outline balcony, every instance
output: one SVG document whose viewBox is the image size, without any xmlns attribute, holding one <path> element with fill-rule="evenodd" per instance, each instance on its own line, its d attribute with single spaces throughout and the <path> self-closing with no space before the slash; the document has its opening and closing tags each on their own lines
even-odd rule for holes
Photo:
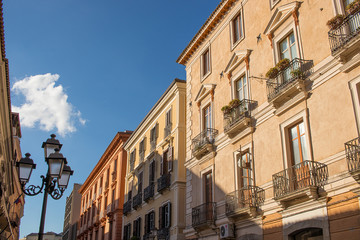
<svg viewBox="0 0 360 240">
<path fill-rule="evenodd" d="M 224 122 L 225 120 L 224 132 L 231 138 L 246 128 L 250 126 L 251 122 L 251 107 L 252 101 L 247 99 L 244 99 L 240 101 L 239 105 L 225 112 L 224 113 Z"/>
<path fill-rule="evenodd" d="M 139 193 L 138 194 L 134 196 L 133 201 L 133 209 L 136 209 L 142 205 L 142 194 L 141 192 Z"/>
<path fill-rule="evenodd" d="M 192 209 L 192 227 L 197 231 L 203 230 L 205 229 L 214 227 L 215 222 L 216 218 L 216 203 L 214 202 L 208 202 L 210 203 L 205 203 L 198 206 Z"/>
<path fill-rule="evenodd" d="M 341 24 L 336 27 L 331 29 L 328 33 L 329 40 L 331 52 L 333 56 L 339 56 L 343 60 L 353 53 L 358 47 L 359 36 L 360 30 L 360 10 L 352 14 L 345 17 Z"/>
<path fill-rule="evenodd" d="M 125 204 L 124 202 L 123 209 L 123 214 L 126 215 L 131 212 L 131 209 L 132 201 L 130 198 Z"/>
<path fill-rule="evenodd" d="M 247 186 L 226 195 L 226 215 L 229 217 L 252 216 L 254 217 L 257 216 L 257 208 L 264 202 L 265 198 L 265 192 L 262 188 L 255 186 Z"/>
<path fill-rule="evenodd" d="M 164 132 L 164 138 L 168 137 L 171 133 L 172 127 L 172 125 L 170 124 L 166 126 L 165 125 Z"/>
<path fill-rule="evenodd" d="M 169 173 L 167 174 L 165 174 L 161 176 L 161 177 L 157 179 L 157 190 L 159 193 L 163 193 L 162 192 L 170 187 L 171 179 L 171 174 Z"/>
<path fill-rule="evenodd" d="M 154 184 L 150 184 L 149 186 L 144 189 L 144 201 L 147 202 L 152 198 L 154 197 Z"/>
<path fill-rule="evenodd" d="M 214 147 L 215 138 L 218 134 L 218 130 L 210 128 L 208 128 L 204 130 L 192 140 L 192 152 L 194 156 L 198 159 L 202 158 L 204 156 L 209 153 L 215 151 Z"/>
<path fill-rule="evenodd" d="M 166 240 L 167 239 L 171 239 L 168 237 L 170 237 L 169 235 L 170 231 L 169 233 L 169 228 L 161 228 L 160 230 L 159 228 L 157 235 L 157 239 L 162 239 Z"/>
<path fill-rule="evenodd" d="M 290 62 L 288 66 L 281 70 L 273 77 L 267 80 L 267 95 L 269 103 L 273 104 L 275 108 L 278 108 L 286 102 L 291 99 L 299 93 L 303 92 L 305 97 L 307 96 L 305 80 L 311 73 L 313 65 L 312 61 L 295 58 Z"/>
<path fill-rule="evenodd" d="M 356 138 L 352 140 L 345 143 L 345 150 L 348 168 L 349 171 L 353 178 L 360 183 L 360 138 Z"/>
<path fill-rule="evenodd" d="M 295 200 L 305 199 L 317 199 L 319 196 L 319 189 L 325 185 L 327 181 L 328 175 L 328 170 L 327 165 L 318 162 L 310 161 L 304 161 L 300 163 L 293 166 L 273 175 L 274 199 L 278 201 L 286 207 L 290 203 Z"/>
</svg>

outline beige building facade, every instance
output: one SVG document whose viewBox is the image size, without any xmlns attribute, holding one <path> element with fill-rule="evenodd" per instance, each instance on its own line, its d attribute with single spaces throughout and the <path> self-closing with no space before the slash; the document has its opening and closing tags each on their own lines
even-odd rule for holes
<svg viewBox="0 0 360 240">
<path fill-rule="evenodd" d="M 5 48 L 4 27 L 2 1 L 0 1 L 0 50 L 1 54 L 0 61 L 0 239 L 18 239 L 19 237 L 20 220 L 23 215 L 24 199 L 17 173 L 16 166 L 16 162 L 21 159 L 21 155 L 20 142 L 21 134 L 19 114 L 11 112 L 10 88 L 9 71 L 8 59 L 6 57 Z"/>
<path fill-rule="evenodd" d="M 325 0 L 303 1 L 277 0 L 222 0 L 217 7 L 178 58 L 177 62 L 186 66 L 186 226 L 184 232 L 187 239 L 285 239 L 360 239 L 360 224 L 359 193 L 360 163 L 359 158 L 360 100 L 360 2 L 351 0 Z"/>
<path fill-rule="evenodd" d="M 123 212 L 122 205 L 124 201 L 124 189 L 126 169 L 127 154 L 123 147 L 128 138 L 133 133 L 129 130 L 124 132 L 118 132 L 109 145 L 99 161 L 81 187 L 79 191 L 81 195 L 81 202 L 80 219 L 78 225 L 77 238 L 81 240 L 110 240 L 121 239 L 122 229 L 122 216 Z"/>
<path fill-rule="evenodd" d="M 123 225 L 123 240 L 136 239 L 185 239 L 183 232 L 185 225 L 185 155 L 185 92 L 186 84 L 184 80 L 175 79 L 132 134 L 126 143 L 124 147 L 128 154 L 128 162 L 126 175 L 125 194 Z"/>
</svg>

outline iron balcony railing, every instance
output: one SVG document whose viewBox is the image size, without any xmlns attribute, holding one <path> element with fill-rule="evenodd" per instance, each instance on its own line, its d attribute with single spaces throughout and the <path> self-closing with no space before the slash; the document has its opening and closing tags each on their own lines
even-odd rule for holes
<svg viewBox="0 0 360 240">
<path fill-rule="evenodd" d="M 311 74 L 311 70 L 313 65 L 313 61 L 309 60 L 305 60 L 297 58 L 294 58 L 289 64 L 286 68 L 278 72 L 275 77 L 271 78 L 272 79 L 267 80 L 267 93 L 269 102 L 290 86 L 297 80 L 300 79 L 304 80 Z"/>
<path fill-rule="evenodd" d="M 235 125 L 243 119 L 250 116 L 250 113 L 252 101 L 247 99 L 243 99 L 242 101 L 241 99 L 239 106 L 236 107 L 232 109 L 228 112 L 224 112 L 224 119 L 226 120 L 226 124 L 224 128 L 225 132 L 232 128 Z"/>
<path fill-rule="evenodd" d="M 348 43 L 358 35 L 360 31 L 360 10 L 355 13 L 344 18 L 343 22 L 338 26 L 335 28 L 331 29 L 328 33 L 329 40 L 331 52 L 334 55 Z"/>
<path fill-rule="evenodd" d="M 215 141 L 215 137 L 217 136 L 218 132 L 218 130 L 211 128 L 206 128 L 192 140 L 192 146 L 193 152 L 198 150 L 202 148 L 204 146 L 208 144 L 213 144 Z"/>
<path fill-rule="evenodd" d="M 161 176 L 161 177 L 157 179 L 157 191 L 161 193 L 161 192 L 170 187 L 171 179 L 171 175 L 172 174 L 168 173 Z"/>
<path fill-rule="evenodd" d="M 169 228 L 162 228 L 158 230 L 157 237 L 160 240 L 160 239 L 163 240 L 168 240 L 170 236 L 169 235 L 170 231 L 169 233 Z"/>
<path fill-rule="evenodd" d="M 154 195 L 154 184 L 150 184 L 149 186 L 144 189 L 144 201 L 146 202 L 150 200 Z"/>
<path fill-rule="evenodd" d="M 200 205 L 192 209 L 192 226 L 195 228 L 203 225 L 207 225 L 210 226 L 214 224 L 216 219 L 216 203 L 214 202 L 209 202 Z"/>
<path fill-rule="evenodd" d="M 171 133 L 172 128 L 172 124 L 167 124 L 169 125 L 165 126 L 164 131 L 164 138 L 168 137 Z"/>
<path fill-rule="evenodd" d="M 257 207 L 259 206 L 264 202 L 265 198 L 265 193 L 264 189 L 261 188 L 256 186 L 247 186 L 240 189 L 230 193 L 226 195 L 226 214 L 232 214 L 239 210 L 250 207 Z"/>
<path fill-rule="evenodd" d="M 142 202 L 142 192 L 139 192 L 138 194 L 134 196 L 133 201 L 133 208 L 136 209 L 140 206 L 141 206 Z"/>
<path fill-rule="evenodd" d="M 132 201 L 130 198 L 128 201 L 124 203 L 123 208 L 123 214 L 125 215 L 130 212 L 131 212 L 131 209 Z"/>
<path fill-rule="evenodd" d="M 278 199 L 299 190 L 305 189 L 309 187 L 321 187 L 325 185 L 327 181 L 328 175 L 328 170 L 327 165 L 318 162 L 310 161 L 306 160 L 282 171 L 273 175 L 273 180 L 274 198 Z"/>
<path fill-rule="evenodd" d="M 347 161 L 348 169 L 350 173 L 360 171 L 360 139 L 359 137 L 345 143 L 345 150 Z"/>
</svg>

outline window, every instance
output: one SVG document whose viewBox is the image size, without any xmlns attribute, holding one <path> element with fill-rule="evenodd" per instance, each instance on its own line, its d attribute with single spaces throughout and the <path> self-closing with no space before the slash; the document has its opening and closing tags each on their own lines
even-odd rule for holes
<svg viewBox="0 0 360 240">
<path fill-rule="evenodd" d="M 136 149 L 135 149 L 131 152 L 130 157 L 130 164 L 129 162 L 130 168 L 130 172 L 134 170 L 135 160 Z"/>
<path fill-rule="evenodd" d="M 207 130 L 208 128 L 212 128 L 212 123 L 211 104 L 207 105 L 203 110 L 203 130 Z"/>
<path fill-rule="evenodd" d="M 141 230 L 141 219 L 140 217 L 138 218 L 135 220 L 134 219 L 133 226 L 133 236 L 138 237 L 140 240 Z"/>
<path fill-rule="evenodd" d="M 171 224 L 171 203 L 169 202 L 159 208 L 159 229 L 170 228 Z"/>
<path fill-rule="evenodd" d="M 103 181 L 103 177 L 102 175 L 100 179 L 100 183 L 99 188 L 100 186 L 99 190 L 99 194 L 103 193 L 102 192 Z"/>
<path fill-rule="evenodd" d="M 128 201 L 131 200 L 132 196 L 132 185 L 133 187 L 132 181 L 130 181 L 128 187 Z"/>
<path fill-rule="evenodd" d="M 158 134 L 157 135 L 158 124 L 156 124 L 150 131 L 150 143 L 151 151 L 155 150 L 156 146 L 156 142 Z"/>
<path fill-rule="evenodd" d="M 300 163 L 306 160 L 309 160 L 307 154 L 307 147 L 305 131 L 305 127 L 303 122 L 300 122 L 294 126 L 290 128 L 289 127 L 289 132 L 291 152 L 291 165 L 299 164 Z"/>
<path fill-rule="evenodd" d="M 154 184 L 155 180 L 155 161 L 152 161 L 149 165 L 149 185 Z"/>
<path fill-rule="evenodd" d="M 213 197 L 212 190 L 213 192 L 212 185 L 212 171 L 210 171 L 204 174 L 204 185 L 205 193 L 204 191 L 205 197 L 205 203 L 209 203 L 213 202 Z"/>
<path fill-rule="evenodd" d="M 117 170 L 117 159 L 115 159 L 114 162 L 114 170 L 112 171 L 116 172 Z"/>
<path fill-rule="evenodd" d="M 248 151 L 244 152 L 240 152 L 237 156 L 237 173 L 238 189 L 246 188 L 246 187 L 254 185 L 253 184 L 253 179 L 251 155 Z"/>
<path fill-rule="evenodd" d="M 243 29 L 242 18 L 242 14 L 240 13 L 238 13 L 233 19 L 231 22 L 231 28 L 232 44 L 233 46 L 239 42 L 243 37 Z"/>
<path fill-rule="evenodd" d="M 171 120 L 171 109 L 166 112 L 165 121 L 164 136 L 165 138 L 171 134 L 172 123 Z"/>
<path fill-rule="evenodd" d="M 110 166 L 107 170 L 107 176 L 105 184 L 105 188 L 107 188 L 109 186 L 110 172 Z"/>
<path fill-rule="evenodd" d="M 209 48 L 202 53 L 201 58 L 201 77 L 204 78 L 210 73 L 210 52 Z"/>
<path fill-rule="evenodd" d="M 151 232 L 151 230 L 155 229 L 155 213 L 156 212 L 152 211 L 151 212 L 145 215 L 145 234 L 150 234 Z"/>
<path fill-rule="evenodd" d="M 169 148 L 163 152 L 162 159 L 161 157 L 160 170 L 160 174 L 163 175 L 164 175 L 172 171 L 173 157 L 173 147 L 171 146 L 169 146 Z"/>
<path fill-rule="evenodd" d="M 239 78 L 239 79 L 235 81 L 235 98 L 240 100 L 247 99 L 248 99 L 248 86 L 247 79 L 245 75 Z"/>
<path fill-rule="evenodd" d="M 288 58 L 290 61 L 298 57 L 297 50 L 297 48 L 294 33 L 292 32 L 287 36 L 279 43 L 280 59 Z"/>
<path fill-rule="evenodd" d="M 145 145 L 146 141 L 145 143 L 145 138 L 140 142 L 139 147 L 139 156 L 140 162 L 144 161 L 145 151 Z"/>
<path fill-rule="evenodd" d="M 143 172 L 140 172 L 138 176 L 138 187 L 137 191 L 138 189 L 138 194 L 142 192 L 143 186 Z"/>
<path fill-rule="evenodd" d="M 122 239 L 127 240 L 129 240 L 131 236 L 131 223 L 130 223 L 124 226 L 124 235 L 123 233 L 124 238 Z"/>
</svg>

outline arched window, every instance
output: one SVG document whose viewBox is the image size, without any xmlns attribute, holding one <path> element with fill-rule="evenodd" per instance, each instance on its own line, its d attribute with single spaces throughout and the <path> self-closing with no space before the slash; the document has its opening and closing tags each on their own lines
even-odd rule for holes
<svg viewBox="0 0 360 240">
<path fill-rule="evenodd" d="M 291 234 L 289 239 L 294 240 L 324 240 L 323 237 L 323 232 L 321 228 L 309 228 L 305 229 L 302 229 L 295 232 Z"/>
</svg>

